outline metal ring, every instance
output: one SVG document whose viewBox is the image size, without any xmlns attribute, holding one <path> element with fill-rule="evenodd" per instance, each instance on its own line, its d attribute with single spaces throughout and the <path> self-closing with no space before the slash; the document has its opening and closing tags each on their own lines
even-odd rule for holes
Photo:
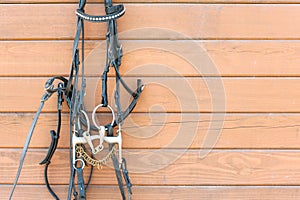
<svg viewBox="0 0 300 200">
<path fill-rule="evenodd" d="M 100 104 L 96 106 L 93 111 L 92 116 L 92 120 L 94 124 L 99 130 L 101 129 L 99 125 L 96 123 L 95 116 L 96 112 L 99 107 L 105 107 L 104 104 Z M 111 126 L 113 126 L 115 119 L 115 115 L 113 110 L 111 106 L 107 105 L 107 106 L 111 111 L 113 119 L 112 118 Z"/>
<path fill-rule="evenodd" d="M 82 169 L 84 169 L 85 165 L 85 162 L 81 159 L 75 159 L 74 162 L 73 167 L 76 171 L 77 170 L 81 168 Z M 78 169 L 75 165 L 77 161 L 80 161 L 82 164 L 80 168 L 79 167 Z"/>
</svg>

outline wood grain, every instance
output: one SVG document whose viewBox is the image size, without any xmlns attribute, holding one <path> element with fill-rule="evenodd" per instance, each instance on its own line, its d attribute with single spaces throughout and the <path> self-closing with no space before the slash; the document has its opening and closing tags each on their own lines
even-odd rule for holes
<svg viewBox="0 0 300 200">
<path fill-rule="evenodd" d="M 117 0 L 113 2 L 120 3 L 212 3 L 210 4 L 219 3 L 226 4 L 235 3 L 239 3 L 258 4 L 279 4 L 284 3 L 288 4 L 295 3 L 299 3 L 299 0 Z M 3 3 L 54 3 L 77 3 L 77 1 L 75 0 L 35 0 L 37 1 L 31 0 L 2 0 L 0 4 Z M 89 0 L 86 2 L 91 3 L 103 3 L 103 1 L 101 0 Z"/>
<path fill-rule="evenodd" d="M 172 78 L 167 78 L 144 77 L 143 82 L 146 86 L 135 109 L 135 112 L 158 112 L 162 113 L 169 112 L 278 112 L 282 113 L 287 112 L 299 112 L 300 104 L 299 97 L 300 83 L 298 78 L 221 78 Z M 0 78 L 0 84 L 1 88 L 0 100 L 2 103 L 0 106 L 0 112 L 35 112 L 39 104 L 40 99 L 43 93 L 43 86 L 47 79 L 43 78 Z M 100 101 L 100 92 L 101 80 L 99 84 L 99 78 L 87 78 L 86 103 L 87 107 L 90 111 Z M 55 96 L 46 103 L 44 111 L 51 112 L 56 111 L 56 103 Z M 128 105 L 129 99 L 124 90 L 122 94 L 122 105 Z M 133 89 L 136 84 L 136 78 L 124 78 Z M 109 96 L 113 95 L 113 79 L 109 80 Z M 115 103 L 111 102 L 112 106 Z"/>
<path fill-rule="evenodd" d="M 127 118 L 122 128 L 123 132 L 123 147 L 127 149 L 129 148 L 148 149 L 152 148 L 156 149 L 163 148 L 187 148 L 191 149 L 208 148 L 205 144 L 206 139 L 213 129 L 219 131 L 220 135 L 216 139 L 213 149 L 298 149 L 300 141 L 299 134 L 300 114 L 227 114 L 224 119 L 224 124 L 219 123 L 221 116 L 215 117 L 209 114 L 153 114 L 134 114 Z M 10 148 L 19 148 L 23 147 L 27 134 L 33 118 L 33 114 L 0 114 L 0 127 L 2 131 L 0 146 Z M 56 128 L 56 122 L 57 118 L 55 114 L 42 114 L 35 130 L 30 146 L 34 148 L 47 148 L 50 143 L 50 136 L 49 131 Z M 61 136 L 59 142 L 59 148 L 69 148 L 69 120 L 67 115 L 63 115 Z M 183 142 L 174 142 L 176 138 L 182 137 L 189 138 L 189 141 Z M 110 116 L 106 116 L 107 120 L 109 120 Z"/>
<path fill-rule="evenodd" d="M 124 49 L 124 55 L 122 61 L 121 71 L 123 76 L 135 76 L 139 77 L 148 76 L 300 76 L 299 64 L 300 60 L 298 54 L 300 50 L 300 41 L 166 41 L 162 40 L 154 41 L 122 41 Z M 72 47 L 72 41 L 28 41 L 24 42 L 18 41 L 2 41 L 0 44 L 0 68 L 5 70 L 0 70 L 0 76 L 41 76 L 68 75 L 71 61 Z M 104 41 L 88 41 L 85 46 L 85 57 L 86 75 L 91 76 L 99 74 L 104 65 L 105 59 L 105 46 Z"/>
<path fill-rule="evenodd" d="M 288 5 L 242 5 L 210 4 L 206 5 L 198 4 L 188 4 L 184 5 L 176 4 L 127 4 L 127 15 L 119 20 L 119 28 L 120 32 L 124 32 L 122 38 L 133 39 L 236 39 L 298 39 L 300 34 L 300 28 L 295 26 L 300 18 L 299 15 L 300 6 L 296 4 L 292 6 Z M 76 5 L 64 4 L 0 4 L 0 10 L 1 16 L 0 26 L 3 27 L 0 33 L 0 39 L 4 40 L 23 39 L 72 39 L 74 34 Z M 87 22 L 86 27 L 87 38 L 99 38 L 99 35 L 105 35 L 105 24 L 99 24 L 99 26 L 93 26 L 95 25 Z M 90 6 L 86 9 L 88 13 L 97 14 L 99 10 L 104 10 L 97 6 Z"/>
<path fill-rule="evenodd" d="M 300 152 L 295 150 L 287 151 L 237 151 L 212 151 L 202 158 L 199 157 L 199 153 L 204 153 L 198 150 L 168 150 L 162 149 L 158 151 L 148 150 L 129 150 L 124 152 L 130 172 L 132 181 L 136 185 L 172 185 L 176 186 L 185 185 L 192 185 L 190 186 L 202 185 L 284 185 L 288 186 L 299 185 Z M 46 150 L 41 150 L 35 149 L 28 152 L 20 179 L 20 184 L 43 184 L 43 166 L 39 166 L 38 164 L 46 154 Z M 15 175 L 19 161 L 21 150 L 11 149 L 0 149 L 0 160 L 3 164 L 0 166 L 1 184 L 11 184 Z M 53 184 L 67 184 L 69 171 L 69 155 L 68 150 L 58 150 L 52 160 L 53 161 L 49 169 L 49 175 L 50 179 Z M 93 177 L 92 184 L 107 185 L 117 185 L 112 168 L 105 167 L 99 172 L 95 172 Z M 88 169 L 84 175 L 88 176 Z"/>
<path fill-rule="evenodd" d="M 283 200 L 287 199 L 292 200 L 297 200 L 299 197 L 299 187 L 259 187 L 219 186 L 181 186 L 183 187 L 165 186 L 154 187 L 148 186 L 147 187 L 141 186 L 133 186 L 133 199 L 142 200 L 156 199 L 165 200 L 175 199 L 194 200 L 196 195 L 198 199 L 220 200 L 238 200 L 242 199 L 247 200 Z M 52 198 L 46 190 L 45 186 L 33 185 L 18 185 L 13 199 L 23 199 L 25 195 L 27 200 L 31 200 L 48 199 Z M 120 200 L 119 193 L 117 186 L 93 186 L 89 187 L 86 198 L 93 200 L 105 199 Z M 53 188 L 62 199 L 65 199 L 67 194 L 67 186 L 54 186 Z M 8 197 L 10 186 L 0 186 L 1 190 L 0 198 L 5 199 Z"/>
<path fill-rule="evenodd" d="M 126 4 L 127 12 L 123 18 L 117 21 L 125 53 L 121 73 L 133 88 L 137 78 L 141 77 L 147 85 L 134 112 L 125 122 L 123 129 L 124 152 L 134 187 L 134 199 L 149 199 L 262 200 L 295 200 L 300 198 L 300 164 L 299 137 L 300 111 L 299 94 L 299 38 L 300 0 L 293 0 L 115 0 Z M 44 82 L 52 75 L 68 75 L 70 65 L 72 44 L 75 28 L 77 0 L 1 0 L 0 5 L 0 102 L 0 126 L 1 130 L 0 151 L 0 199 L 7 199 L 17 169 L 23 143 L 42 94 Z M 36 128 L 14 199 L 51 199 L 44 184 L 43 167 L 37 164 L 45 157 L 50 140 L 49 130 L 56 127 L 56 103 L 55 96 L 48 102 Z M 104 38 L 106 30 L 105 24 L 86 23 L 86 61 L 88 84 L 86 102 L 89 110 L 100 101 L 100 88 L 98 74 L 102 72 L 104 57 L 104 43 L 100 39 Z M 68 155 L 69 137 L 67 108 L 64 109 L 61 139 L 49 170 L 50 181 L 62 199 L 66 198 L 69 170 Z M 112 167 L 106 167 L 101 172 L 95 171 L 87 199 L 121 199 Z M 88 0 L 87 12 L 94 14 L 104 13 L 102 0 Z M 106 113 L 98 117 L 100 121 L 110 121 Z M 123 104 L 128 104 L 128 96 L 122 92 Z M 109 86 L 110 99 L 113 92 L 113 85 Z"/>
</svg>

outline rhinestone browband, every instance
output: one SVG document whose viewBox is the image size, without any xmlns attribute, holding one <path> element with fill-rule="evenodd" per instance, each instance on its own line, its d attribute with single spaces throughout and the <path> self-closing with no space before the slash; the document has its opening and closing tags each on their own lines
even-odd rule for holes
<svg viewBox="0 0 300 200">
<path fill-rule="evenodd" d="M 125 8 L 123 9 L 119 12 L 117 14 L 113 14 L 102 16 L 95 16 L 89 15 L 85 13 L 78 9 L 77 11 L 76 9 L 76 15 L 85 20 L 93 22 L 107 22 L 107 21 L 116 19 L 122 16 L 123 15 L 124 15 L 126 9 Z"/>
</svg>

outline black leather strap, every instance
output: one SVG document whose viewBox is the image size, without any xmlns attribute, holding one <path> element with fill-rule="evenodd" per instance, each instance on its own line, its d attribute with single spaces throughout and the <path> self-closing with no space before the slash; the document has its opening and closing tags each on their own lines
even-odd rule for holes
<svg viewBox="0 0 300 200">
<path fill-rule="evenodd" d="M 57 200 L 59 199 L 51 187 L 49 182 L 48 179 L 48 168 L 51 162 L 52 157 L 54 154 L 56 150 L 58 144 L 59 136 L 60 138 L 61 122 L 61 114 L 63 99 L 63 94 L 64 90 L 63 85 L 62 83 L 59 83 L 57 89 L 57 114 L 58 112 L 57 127 L 56 132 L 53 130 L 50 131 L 51 138 L 51 142 L 49 147 L 48 152 L 46 156 L 40 163 L 40 165 L 41 165 L 45 164 L 44 175 L 45 183 L 47 188 L 49 192 L 53 197 L 53 198 Z M 45 84 L 49 84 L 49 81 L 48 83 Z M 53 83 L 52 81 L 51 84 Z"/>
<path fill-rule="evenodd" d="M 119 165 L 119 162 L 115 154 L 113 156 L 112 154 L 112 159 L 113 163 L 116 176 L 120 192 L 123 200 L 126 200 L 126 194 L 125 196 L 124 186 L 123 182 L 122 175 Z M 112 144 L 111 146 L 113 146 Z"/>
<path fill-rule="evenodd" d="M 53 130 L 50 131 L 51 141 L 50 146 L 49 146 L 47 155 L 46 156 L 39 164 L 41 165 L 45 164 L 49 165 L 49 164 L 51 161 L 51 159 L 56 149 L 58 144 L 59 134 L 60 133 L 57 133 Z"/>
<path fill-rule="evenodd" d="M 86 192 L 84 182 L 83 172 L 83 168 L 81 167 L 77 169 L 76 168 L 78 183 L 79 199 L 80 200 L 85 200 L 86 198 Z"/>
<path fill-rule="evenodd" d="M 120 192 L 123 200 L 126 200 L 126 196 L 124 190 L 124 186 L 122 178 L 122 175 L 120 169 L 119 162 L 115 154 L 113 154 L 111 158 L 112 160 L 115 172 L 115 173 L 117 180 Z M 111 127 L 108 127 L 108 131 L 107 135 L 109 136 L 113 136 L 113 127 L 109 126 Z M 109 150 L 110 152 L 112 148 L 113 148 L 115 144 L 109 144 Z"/>
<path fill-rule="evenodd" d="M 122 162 L 121 169 L 123 173 L 123 177 L 125 181 L 127 187 L 128 193 L 128 199 L 130 200 L 131 198 L 132 190 L 132 186 L 131 181 L 129 175 L 129 173 L 127 167 L 126 159 L 124 158 L 122 158 Z"/>
<path fill-rule="evenodd" d="M 42 96 L 39 108 L 38 107 L 37 113 L 36 113 L 31 126 L 27 135 L 27 136 L 24 147 L 23 146 L 22 154 L 20 158 L 20 161 L 18 169 L 13 186 L 12 187 L 10 195 L 8 199 L 11 200 L 12 197 L 18 181 L 26 155 L 31 139 L 36 125 L 39 117 L 44 105 L 45 101 L 47 101 L 53 93 L 49 93 L 47 90 L 43 96 Z"/>
<path fill-rule="evenodd" d="M 50 161 L 46 163 L 44 164 L 46 164 L 44 170 L 44 178 L 46 185 L 47 188 L 49 192 L 53 197 L 55 200 L 59 200 L 59 199 L 58 197 L 52 189 L 48 180 L 48 168 L 51 162 Z"/>
</svg>

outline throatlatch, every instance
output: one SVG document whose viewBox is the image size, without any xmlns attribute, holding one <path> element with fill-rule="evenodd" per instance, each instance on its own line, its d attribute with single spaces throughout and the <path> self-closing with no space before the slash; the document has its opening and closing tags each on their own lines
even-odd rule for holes
<svg viewBox="0 0 300 200">
<path fill-rule="evenodd" d="M 80 0 L 78 8 L 75 12 L 77 16 L 76 31 L 72 53 L 72 62 L 70 72 L 68 79 L 61 76 L 56 76 L 49 79 L 45 84 L 45 94 L 42 96 L 40 105 L 32 123 L 23 149 L 17 174 L 9 199 L 11 199 L 18 181 L 29 144 L 37 122 L 45 102 L 51 97 L 53 93 L 57 93 L 57 129 L 50 131 L 51 141 L 47 154 L 40 164 L 45 166 L 44 171 L 45 185 L 54 199 L 59 199 L 49 184 L 48 175 L 48 168 L 51 162 L 51 159 L 56 150 L 61 132 L 61 114 L 63 101 L 65 100 L 70 110 L 70 176 L 67 200 L 71 200 L 72 196 L 76 200 L 85 200 L 87 188 L 91 180 L 94 167 L 101 170 L 110 158 L 112 160 L 122 199 L 131 199 L 132 188 L 127 168 L 126 160 L 122 156 L 122 131 L 121 127 L 124 120 L 133 110 L 139 98 L 144 86 L 142 85 L 141 80 L 137 80 L 137 89 L 134 91 L 125 83 L 120 74 L 119 69 L 121 64 L 122 52 L 122 47 L 118 39 L 117 23 L 117 19 L 124 15 L 126 8 L 122 5 L 113 5 L 111 0 L 105 0 L 104 4 L 105 6 L 106 15 L 102 16 L 95 16 L 86 14 L 84 8 L 87 0 Z M 84 71 L 84 21 L 94 22 L 98 23 L 107 22 L 106 47 L 106 64 L 102 76 L 102 100 L 94 108 L 90 119 L 84 105 L 84 101 L 86 82 Z M 114 96 L 116 107 L 116 114 L 112 107 L 108 104 L 107 87 L 107 76 L 110 68 L 114 69 L 116 74 L 115 83 L 116 83 Z M 99 124 L 96 119 L 97 111 L 102 107 L 106 107 L 111 112 L 112 120 L 109 124 Z M 121 84 L 132 97 L 132 100 L 126 109 L 122 110 L 120 100 L 120 90 Z M 93 156 L 104 150 L 105 143 L 108 143 L 108 153 L 100 160 Z M 90 166 L 89 179 L 85 182 L 83 173 L 85 166 Z M 77 47 L 81 39 L 81 48 Z M 75 183 L 75 175 L 77 178 L 77 183 Z"/>
</svg>

